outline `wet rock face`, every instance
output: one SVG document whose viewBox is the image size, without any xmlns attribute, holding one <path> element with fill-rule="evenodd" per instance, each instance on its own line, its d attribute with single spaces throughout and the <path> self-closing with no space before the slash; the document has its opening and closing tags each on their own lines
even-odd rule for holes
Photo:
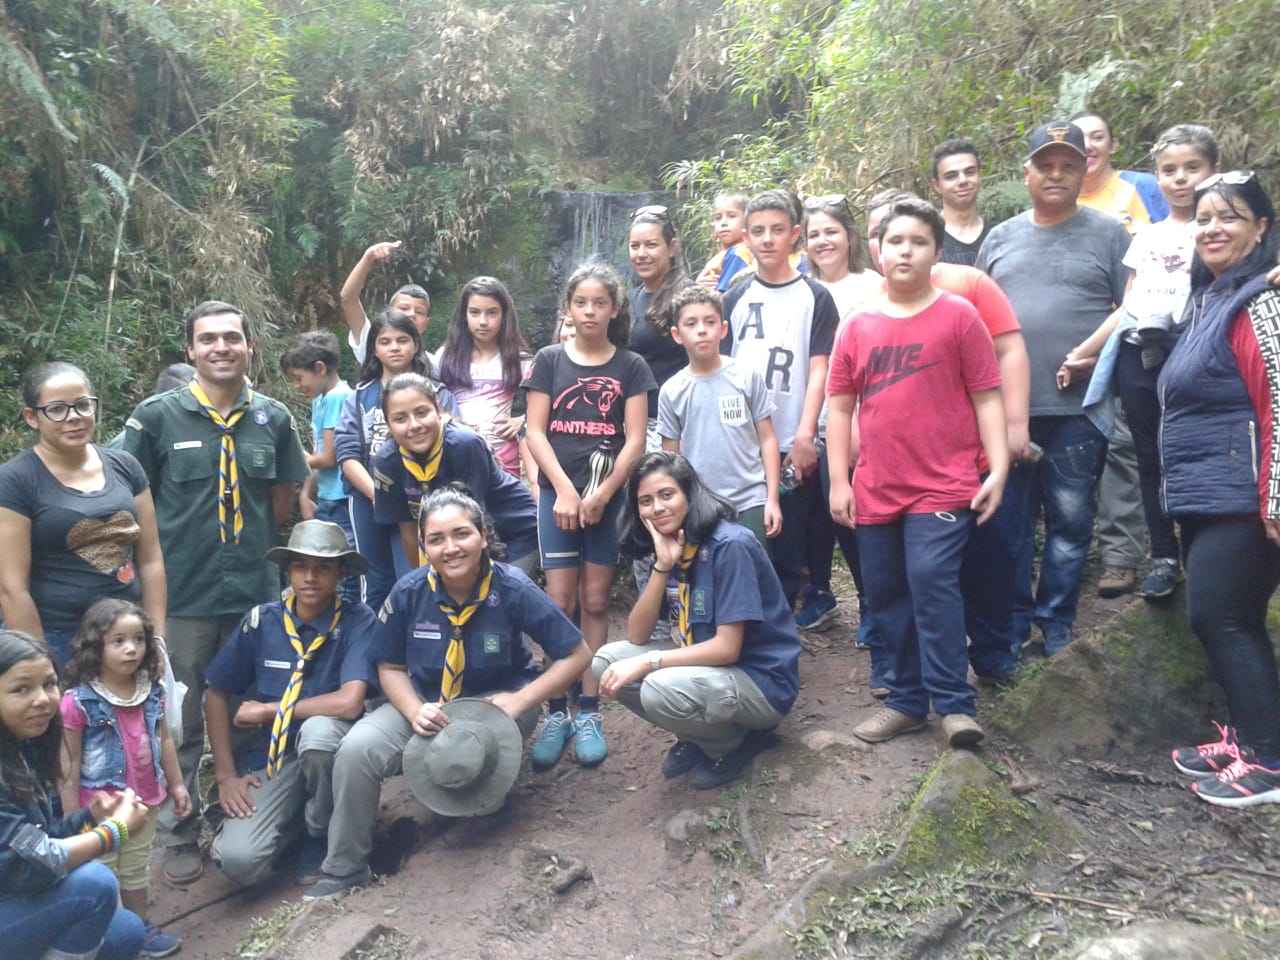
<svg viewBox="0 0 1280 960">
<path fill-rule="evenodd" d="M 535 308 L 541 320 L 554 325 L 566 281 L 575 268 L 588 260 L 602 259 L 615 266 L 630 286 L 636 282 L 630 271 L 627 245 L 631 214 L 640 207 L 655 204 L 668 205 L 666 194 L 651 192 L 610 193 L 586 190 L 546 191 L 543 195 L 548 204 L 548 216 L 554 227 L 554 245 L 550 252 L 545 277 L 546 297 Z"/>
<path fill-rule="evenodd" d="M 1108 936 L 1087 941 L 1074 960 L 1168 960 L 1173 957 L 1182 960 L 1230 960 L 1255 956 L 1244 942 L 1227 932 L 1176 921 L 1163 921 L 1136 924 Z"/>
</svg>

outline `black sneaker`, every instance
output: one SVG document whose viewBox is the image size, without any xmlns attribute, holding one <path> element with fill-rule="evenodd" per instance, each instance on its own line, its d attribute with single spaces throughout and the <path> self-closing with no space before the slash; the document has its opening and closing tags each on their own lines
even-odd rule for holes
<svg viewBox="0 0 1280 960">
<path fill-rule="evenodd" d="M 706 755 L 701 748 L 690 742 L 679 741 L 670 749 L 661 766 L 661 773 L 666 779 L 671 779 L 681 776 L 693 769 L 706 759 Z"/>
<path fill-rule="evenodd" d="M 304 832 L 294 864 L 295 882 L 301 886 L 311 886 L 323 877 L 321 867 L 327 855 L 327 835 L 314 837 Z"/>
<path fill-rule="evenodd" d="M 749 731 L 741 744 L 728 754 L 716 759 L 705 757 L 702 763 L 695 769 L 691 782 L 692 788 L 696 790 L 712 789 L 731 782 L 739 777 L 750 768 L 754 756 L 767 746 L 766 734 L 761 731 Z"/>
<path fill-rule="evenodd" d="M 1138 590 L 1138 594 L 1145 599 L 1160 599 L 1170 596 L 1178 585 L 1184 578 L 1178 559 L 1157 558 L 1152 561 L 1151 568 Z"/>
<path fill-rule="evenodd" d="M 1234 728 L 1214 723 L 1220 734 L 1219 741 L 1192 746 L 1179 748 L 1172 751 L 1172 760 L 1175 766 L 1181 773 L 1197 778 L 1213 776 L 1226 769 L 1239 758 L 1239 748 Z"/>
<path fill-rule="evenodd" d="M 1280 804 L 1280 769 L 1269 768 L 1256 763 L 1251 751 L 1241 748 L 1241 757 L 1215 776 L 1202 779 L 1192 783 L 1190 788 L 1198 797 L 1212 804 L 1230 807 L 1244 807 L 1262 804 Z"/>
</svg>

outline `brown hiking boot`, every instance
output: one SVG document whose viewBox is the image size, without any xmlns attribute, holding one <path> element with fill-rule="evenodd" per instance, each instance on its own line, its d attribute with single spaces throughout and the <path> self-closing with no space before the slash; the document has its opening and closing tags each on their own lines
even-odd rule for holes
<svg viewBox="0 0 1280 960">
<path fill-rule="evenodd" d="M 1103 572 L 1098 582 L 1098 593 L 1101 598 L 1114 598 L 1132 592 L 1136 585 L 1136 570 L 1131 567 L 1106 567 Z"/>
<path fill-rule="evenodd" d="M 887 741 L 901 734 L 923 729 L 924 721 L 888 707 L 884 707 L 878 710 L 867 719 L 856 726 L 852 731 L 854 735 L 865 742 L 876 743 Z"/>
<path fill-rule="evenodd" d="M 950 746 L 954 748 L 975 746 L 984 739 L 985 733 L 973 717 L 965 714 L 949 714 L 942 717 L 942 728 Z"/>
</svg>

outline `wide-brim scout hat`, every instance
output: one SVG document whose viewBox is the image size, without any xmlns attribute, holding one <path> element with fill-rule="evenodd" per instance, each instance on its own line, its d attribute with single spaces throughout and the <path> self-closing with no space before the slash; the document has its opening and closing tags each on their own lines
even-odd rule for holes
<svg viewBox="0 0 1280 960">
<path fill-rule="evenodd" d="M 271 548 L 265 555 L 265 559 L 284 566 L 296 558 L 332 559 L 346 562 L 349 574 L 360 575 L 367 570 L 368 564 L 364 557 L 353 549 L 344 531 L 335 523 L 318 520 L 306 520 L 297 524 L 291 532 L 287 546 Z"/>
<path fill-rule="evenodd" d="M 486 700 L 477 698 L 459 698 L 441 705 L 450 722 L 437 734 L 431 737 L 413 736 L 403 753 L 403 769 L 413 794 L 432 812 L 451 817 L 476 817 L 493 813 L 501 808 L 516 779 L 522 761 L 523 739 L 516 723 L 504 710 Z"/>
</svg>

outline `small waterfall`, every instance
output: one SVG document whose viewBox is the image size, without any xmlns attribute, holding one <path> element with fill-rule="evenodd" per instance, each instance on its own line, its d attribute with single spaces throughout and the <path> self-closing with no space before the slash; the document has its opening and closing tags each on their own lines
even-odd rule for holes
<svg viewBox="0 0 1280 960">
<path fill-rule="evenodd" d="M 549 219 L 553 225 L 555 242 L 545 274 L 545 294 L 534 306 L 535 321 L 530 332 L 538 343 L 545 343 L 559 318 L 564 284 L 571 273 L 579 264 L 592 259 L 603 259 L 618 269 L 629 285 L 636 283 L 629 265 L 626 247 L 631 213 L 639 207 L 651 204 L 668 204 L 669 196 L 660 192 L 609 193 L 585 190 L 546 191 Z"/>
</svg>

